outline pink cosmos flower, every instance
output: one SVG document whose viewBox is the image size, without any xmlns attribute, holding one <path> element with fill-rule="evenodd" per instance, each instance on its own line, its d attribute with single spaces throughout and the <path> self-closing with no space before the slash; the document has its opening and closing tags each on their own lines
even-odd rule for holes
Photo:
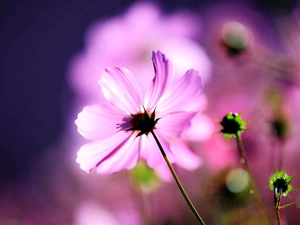
<svg viewBox="0 0 300 225">
<path fill-rule="evenodd" d="M 169 141 L 173 138 L 179 138 L 183 129 L 189 126 L 191 118 L 197 113 L 201 106 L 200 100 L 203 87 L 201 82 L 201 78 L 196 70 L 190 69 L 182 76 L 176 79 L 173 75 L 173 70 L 171 62 L 159 51 L 153 53 L 152 58 L 155 74 L 150 86 L 143 97 L 140 89 L 132 73 L 128 70 L 124 68 L 114 67 L 108 68 L 102 73 L 99 81 L 103 94 L 107 101 L 107 105 L 91 105 L 84 108 L 75 122 L 78 128 L 78 132 L 87 139 L 94 141 L 81 147 L 78 153 L 77 161 L 82 169 L 88 172 L 96 168 L 98 173 L 112 173 L 124 169 L 130 169 L 135 166 L 139 158 L 143 158 L 152 169 L 162 163 L 164 160 L 153 137 L 149 132 L 153 129 L 157 136 L 170 161 L 174 162 L 176 158 L 176 141 Z"/>
<path fill-rule="evenodd" d="M 107 19 L 93 23 L 88 29 L 85 36 L 85 46 L 71 61 L 69 69 L 69 83 L 76 93 L 76 101 L 74 107 L 74 112 L 77 113 L 83 106 L 96 103 L 101 104 L 106 101 L 101 90 L 98 85 L 99 71 L 102 71 L 106 65 L 118 65 L 123 67 L 130 68 L 140 87 L 143 97 L 153 77 L 151 69 L 151 60 L 147 60 L 151 57 L 151 49 L 161 49 L 176 66 L 176 70 L 174 75 L 175 79 L 185 73 L 192 65 L 199 73 L 204 84 L 210 80 L 211 63 L 203 48 L 199 43 L 199 39 L 202 35 L 201 31 L 202 29 L 200 16 L 191 11 L 181 10 L 171 13 L 165 13 L 155 4 L 148 2 L 137 2 L 131 6 L 123 13 Z M 188 142 L 192 136 L 190 135 L 171 141 L 172 151 L 177 153 L 177 157 L 176 164 L 187 170 L 193 170 L 199 167 L 202 163 L 202 159 L 190 149 Z M 193 134 L 193 139 L 202 140 L 206 137 L 211 136 L 213 132 L 208 127 L 207 121 L 204 117 L 203 113 L 206 103 L 204 93 L 201 100 L 202 105 L 198 113 L 191 122 L 193 127 L 196 128 L 197 132 Z M 155 170 L 160 177 L 166 181 L 174 180 L 167 166 L 163 163 L 160 167 L 156 167 Z M 194 121 L 201 123 L 200 127 L 198 123 L 193 126 Z M 70 123 L 71 129 L 74 129 L 73 122 Z"/>
<path fill-rule="evenodd" d="M 176 72 L 174 76 L 179 76 L 185 73 L 188 69 L 192 67 L 199 71 L 204 85 L 210 79 L 211 69 L 211 62 L 204 49 L 200 44 L 199 38 L 202 37 L 202 25 L 200 16 L 196 13 L 192 11 L 180 10 L 170 13 L 165 12 L 152 2 L 137 1 L 122 13 L 102 20 L 96 21 L 89 26 L 85 34 L 84 41 L 84 47 L 71 59 L 68 70 L 68 82 L 70 86 L 75 92 L 80 107 L 86 105 L 100 102 L 103 98 L 101 91 L 97 84 L 99 77 L 99 71 L 102 71 L 108 65 L 118 65 L 123 67 L 130 68 L 140 86 L 142 91 L 146 90 L 152 78 L 151 70 L 148 68 L 152 66 L 150 59 L 152 49 L 159 49 L 166 54 L 171 61 L 176 65 Z"/>
</svg>

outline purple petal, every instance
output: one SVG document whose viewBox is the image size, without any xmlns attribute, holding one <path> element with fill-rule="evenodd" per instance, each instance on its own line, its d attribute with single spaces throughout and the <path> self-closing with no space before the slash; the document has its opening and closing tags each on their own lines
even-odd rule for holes
<svg viewBox="0 0 300 225">
<path fill-rule="evenodd" d="M 190 148 L 187 146 L 186 142 L 180 139 L 170 139 L 169 141 L 171 149 L 174 154 L 174 157 L 176 157 L 176 160 L 175 165 L 178 165 L 188 170 L 194 170 L 198 168 L 202 163 L 202 161 L 200 157 L 196 154 L 192 152 Z M 169 182 L 173 180 L 174 180 L 172 175 L 166 163 L 162 163 L 155 167 L 155 170 L 159 177 L 165 181 Z"/>
<path fill-rule="evenodd" d="M 197 168 L 201 165 L 202 162 L 199 156 L 191 151 L 191 150 L 183 140 L 176 138 L 172 139 L 171 138 L 170 143 L 171 149 L 175 156 L 177 160 L 176 159 L 176 164 L 188 170 L 193 170 Z"/>
<path fill-rule="evenodd" d="M 112 173 L 125 169 L 132 169 L 136 164 L 139 158 L 139 144 L 140 138 L 138 138 L 134 135 L 131 135 L 127 141 L 123 144 L 119 146 L 102 161 L 97 168 L 97 172 L 100 173 Z"/>
<path fill-rule="evenodd" d="M 174 181 L 174 179 L 171 172 L 166 163 L 162 163 L 164 164 L 161 164 L 155 167 L 155 171 L 156 173 L 163 181 L 168 182 Z"/>
<path fill-rule="evenodd" d="M 195 112 L 199 110 L 201 106 L 201 97 L 203 86 L 201 81 L 201 77 L 199 76 L 197 71 L 190 69 L 186 74 L 176 81 L 171 84 L 168 89 L 163 95 L 159 101 L 157 105 L 157 112 L 161 112 L 168 113 L 179 111 L 191 111 Z"/>
<path fill-rule="evenodd" d="M 160 150 L 152 134 L 147 134 L 149 135 L 145 135 L 141 136 L 140 151 L 140 157 L 146 160 L 147 163 L 149 167 L 153 168 L 157 166 L 162 163 L 166 163 Z M 170 148 L 168 140 L 157 130 L 155 130 L 155 133 L 167 156 L 172 163 L 174 160 L 174 158 L 173 154 L 170 150 Z"/>
<path fill-rule="evenodd" d="M 114 135 L 109 138 L 100 141 L 92 142 L 88 144 L 82 146 L 78 152 L 76 161 L 80 164 L 81 169 L 86 170 L 84 171 L 89 172 L 98 166 L 101 166 L 100 163 L 114 151 L 117 149 L 121 148 L 126 142 L 131 134 L 130 132 L 124 132 L 120 131 Z"/>
<path fill-rule="evenodd" d="M 163 133 L 163 135 L 170 137 L 180 137 L 180 136 L 184 129 L 188 128 L 190 125 L 190 120 L 197 114 L 194 112 L 175 112 L 177 113 L 173 113 L 165 115 L 161 115 L 157 112 L 157 118 L 160 118 L 157 123 L 155 127 Z"/>
<path fill-rule="evenodd" d="M 78 114 L 78 118 L 75 122 L 78 128 L 78 132 L 84 137 L 89 140 L 101 140 L 111 136 L 122 129 L 126 129 L 126 123 L 123 121 L 126 114 L 113 108 L 108 106 L 91 105 L 84 107 L 83 111 Z M 124 127 L 121 127 L 120 123 L 124 123 L 121 125 Z M 130 123 L 127 127 L 129 128 Z"/>
<path fill-rule="evenodd" d="M 165 57 L 166 56 L 159 51 L 157 53 L 153 52 L 152 57 L 155 75 L 149 88 L 146 93 L 144 101 L 144 104 L 145 108 L 154 108 L 162 95 L 165 91 L 173 74 L 173 70 L 171 62 Z"/>
<path fill-rule="evenodd" d="M 130 71 L 124 68 L 114 67 L 106 68 L 102 74 L 99 83 L 101 85 L 103 94 L 104 94 L 105 98 L 117 108 L 129 114 L 131 113 L 134 114 L 141 110 L 141 93 L 138 84 Z"/>
<path fill-rule="evenodd" d="M 181 136 L 184 140 L 195 141 L 203 141 L 208 140 L 212 136 L 215 131 L 215 126 L 214 128 L 215 123 L 206 115 L 199 113 L 191 120 L 191 125 L 188 129 L 184 130 Z"/>
</svg>

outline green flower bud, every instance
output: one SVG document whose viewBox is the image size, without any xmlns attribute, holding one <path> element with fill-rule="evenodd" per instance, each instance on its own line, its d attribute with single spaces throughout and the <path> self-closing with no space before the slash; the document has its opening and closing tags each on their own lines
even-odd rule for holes
<svg viewBox="0 0 300 225">
<path fill-rule="evenodd" d="M 269 186 L 270 189 L 275 191 L 275 194 L 278 195 L 282 192 L 282 195 L 286 197 L 287 196 L 288 196 L 289 191 L 293 190 L 293 188 L 290 184 L 290 183 L 293 178 L 293 176 L 289 176 L 287 175 L 285 170 L 283 170 L 279 172 L 278 171 L 274 171 L 276 172 L 270 176 L 269 183 L 270 183 Z"/>
<path fill-rule="evenodd" d="M 245 26 L 240 23 L 233 21 L 225 24 L 222 28 L 222 34 L 221 41 L 227 52 L 229 56 L 233 56 L 238 55 L 245 51 L 249 48 L 250 43 L 250 40 L 249 40 L 251 36 L 249 31 Z"/>
<path fill-rule="evenodd" d="M 242 120 L 241 116 L 237 113 L 233 113 L 231 112 L 227 114 L 220 123 L 223 127 L 223 128 L 220 132 L 224 134 L 226 138 L 229 138 L 233 136 L 240 136 L 241 133 L 245 130 L 246 130 L 247 121 Z"/>
<path fill-rule="evenodd" d="M 274 203 L 276 207 L 279 207 L 281 203 L 281 199 L 283 195 L 285 197 L 288 196 L 289 191 L 293 190 L 293 188 L 290 184 L 290 183 L 293 178 L 293 176 L 289 176 L 287 175 L 285 170 L 279 171 L 281 172 L 275 171 L 275 173 L 274 174 L 270 176 L 269 183 L 269 188 L 272 190 L 274 190 Z"/>
</svg>

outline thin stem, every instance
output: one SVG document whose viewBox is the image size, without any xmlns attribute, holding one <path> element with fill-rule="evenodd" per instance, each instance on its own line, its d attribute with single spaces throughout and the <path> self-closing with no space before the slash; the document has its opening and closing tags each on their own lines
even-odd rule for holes
<svg viewBox="0 0 300 225">
<path fill-rule="evenodd" d="M 278 195 L 276 189 L 274 189 L 274 193 L 275 207 L 275 211 L 277 222 L 278 225 L 281 225 L 280 213 L 279 210 L 281 206 L 280 207 L 282 197 L 283 195 L 283 190 L 281 189 L 280 188 L 279 193 Z"/>
<path fill-rule="evenodd" d="M 277 222 L 278 225 L 281 225 L 280 213 L 279 210 L 280 208 L 279 207 L 275 207 L 275 210 Z"/>
<path fill-rule="evenodd" d="M 293 202 L 282 206 L 278 206 L 279 209 L 283 209 L 284 208 L 292 205 L 298 202 L 300 202 L 300 199 L 297 200 Z"/>
<path fill-rule="evenodd" d="M 241 162 L 243 166 L 243 167 L 247 172 L 249 175 L 250 189 L 254 192 L 254 196 L 259 207 L 264 220 L 265 224 L 269 224 L 269 222 L 267 217 L 266 210 L 261 197 L 254 182 L 253 177 L 250 171 L 246 155 L 245 149 L 244 149 L 240 135 L 236 135 L 236 137 L 239 153 L 241 158 Z"/>
<path fill-rule="evenodd" d="M 154 138 L 167 164 L 180 191 L 186 201 L 193 213 L 196 217 L 200 225 L 205 225 L 204 221 L 202 219 L 192 203 L 184 189 L 173 167 L 166 155 L 157 137 L 153 131 L 152 129 L 151 131 L 150 131 Z"/>
</svg>

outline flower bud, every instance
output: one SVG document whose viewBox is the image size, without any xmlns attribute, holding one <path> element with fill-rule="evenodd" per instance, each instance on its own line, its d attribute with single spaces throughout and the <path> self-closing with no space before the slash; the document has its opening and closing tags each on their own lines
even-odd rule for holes
<svg viewBox="0 0 300 225">
<path fill-rule="evenodd" d="M 246 128 L 247 121 L 242 120 L 241 116 L 237 113 L 233 113 L 231 112 L 227 114 L 220 123 L 223 127 L 223 128 L 220 132 L 224 134 L 226 138 L 229 138 L 233 136 L 239 136 Z"/>
<path fill-rule="evenodd" d="M 240 23 L 236 22 L 227 22 L 229 23 L 224 24 L 222 28 L 221 41 L 226 50 L 228 55 L 230 56 L 234 56 L 239 54 L 245 51 L 250 48 L 250 43 L 251 35 L 249 31 L 245 26 Z"/>
</svg>

